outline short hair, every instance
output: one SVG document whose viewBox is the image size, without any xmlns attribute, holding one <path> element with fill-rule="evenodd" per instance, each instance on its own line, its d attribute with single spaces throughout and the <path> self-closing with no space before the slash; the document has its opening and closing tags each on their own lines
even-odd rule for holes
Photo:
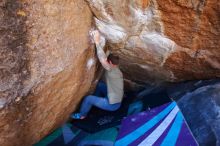
<svg viewBox="0 0 220 146">
<path fill-rule="evenodd" d="M 110 62 L 111 60 L 111 63 L 115 65 L 119 65 L 119 56 L 114 54 L 110 54 L 107 58 L 107 61 Z"/>
</svg>

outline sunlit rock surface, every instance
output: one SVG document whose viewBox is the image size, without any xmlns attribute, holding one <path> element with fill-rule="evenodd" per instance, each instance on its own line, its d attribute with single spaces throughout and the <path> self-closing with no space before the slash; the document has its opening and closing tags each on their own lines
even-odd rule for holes
<svg viewBox="0 0 220 146">
<path fill-rule="evenodd" d="M 74 109 L 82 97 L 88 92 L 91 85 L 95 85 L 94 81 L 96 81 L 97 62 L 94 49 L 89 40 L 88 36 L 88 32 L 93 26 L 92 14 L 90 8 L 95 16 L 94 23 L 101 32 L 106 37 L 109 49 L 121 56 L 121 65 L 124 75 L 127 79 L 126 88 L 137 88 L 140 83 L 155 84 L 166 81 L 170 82 L 195 79 L 204 79 L 220 77 L 220 53 L 219 49 L 220 27 L 219 7 L 220 3 L 216 0 L 196 0 L 192 1 L 176 0 L 86 0 L 54 0 L 1 0 L 0 3 L 0 145 L 7 146 L 23 146 L 30 145 L 36 142 L 63 123 Z M 211 106 L 207 106 L 206 111 L 209 111 Z M 183 101 L 183 105 L 188 103 Z"/>
<path fill-rule="evenodd" d="M 133 81 L 149 83 L 159 83 L 165 81 L 178 81 L 194 79 L 204 79 L 220 77 L 220 53 L 219 49 L 220 41 L 220 16 L 219 7 L 220 3 L 216 0 L 210 0 L 202 1 L 196 0 L 192 1 L 178 0 L 133 0 L 129 1 L 123 0 L 87 0 L 93 12 L 96 17 L 95 21 L 97 27 L 107 39 L 110 45 L 110 49 L 120 55 L 122 59 L 121 63 L 125 76 Z"/>
<path fill-rule="evenodd" d="M 91 27 L 92 19 L 92 15 L 88 6 L 83 0 L 58 0 L 54 1 L 50 0 L 24 0 L 20 1 L 14 0 L 1 0 L 0 3 L 0 146 L 26 146 L 31 145 L 39 140 L 66 121 L 69 115 L 74 109 L 82 97 L 89 89 L 93 80 L 96 69 L 96 65 L 95 52 L 93 46 L 89 43 L 88 32 Z"/>
</svg>

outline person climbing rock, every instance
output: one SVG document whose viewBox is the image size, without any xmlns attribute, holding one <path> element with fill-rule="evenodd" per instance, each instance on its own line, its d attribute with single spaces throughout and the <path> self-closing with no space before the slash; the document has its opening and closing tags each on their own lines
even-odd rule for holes
<svg viewBox="0 0 220 146">
<path fill-rule="evenodd" d="M 74 119 L 83 119 L 85 118 L 92 107 L 93 106 L 97 107 L 104 110 L 110 111 L 114 111 L 118 109 L 121 105 L 122 100 L 124 93 L 123 75 L 119 68 L 119 56 L 113 54 L 109 54 L 107 58 L 107 56 L 103 49 L 105 45 L 105 39 L 100 33 L 98 30 L 94 30 L 90 32 L 90 33 L 92 40 L 95 44 L 96 46 L 97 56 L 100 62 L 104 68 L 105 69 L 104 76 L 105 83 L 99 82 L 96 89 L 95 95 L 90 95 L 85 97 L 80 108 L 80 112 L 72 114 L 71 117 Z M 100 93 L 104 93 L 104 97 L 102 97 Z"/>
</svg>

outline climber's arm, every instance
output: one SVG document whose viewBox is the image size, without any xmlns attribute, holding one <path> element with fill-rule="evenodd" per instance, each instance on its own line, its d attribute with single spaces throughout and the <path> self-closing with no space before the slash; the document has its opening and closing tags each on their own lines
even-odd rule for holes
<svg viewBox="0 0 220 146">
<path fill-rule="evenodd" d="M 93 35 L 94 38 L 93 38 L 96 45 L 97 55 L 99 60 L 102 65 L 106 70 L 110 70 L 111 68 L 111 67 L 107 60 L 107 56 L 103 49 L 104 49 L 105 43 L 105 39 L 102 35 L 101 37 L 98 31 L 95 31 Z"/>
</svg>

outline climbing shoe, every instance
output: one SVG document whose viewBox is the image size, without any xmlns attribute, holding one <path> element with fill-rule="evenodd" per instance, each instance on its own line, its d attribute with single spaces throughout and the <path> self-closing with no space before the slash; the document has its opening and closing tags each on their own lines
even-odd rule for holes
<svg viewBox="0 0 220 146">
<path fill-rule="evenodd" d="M 79 113 L 75 113 L 71 115 L 71 118 L 74 119 L 82 119 L 86 118 Z"/>
</svg>

